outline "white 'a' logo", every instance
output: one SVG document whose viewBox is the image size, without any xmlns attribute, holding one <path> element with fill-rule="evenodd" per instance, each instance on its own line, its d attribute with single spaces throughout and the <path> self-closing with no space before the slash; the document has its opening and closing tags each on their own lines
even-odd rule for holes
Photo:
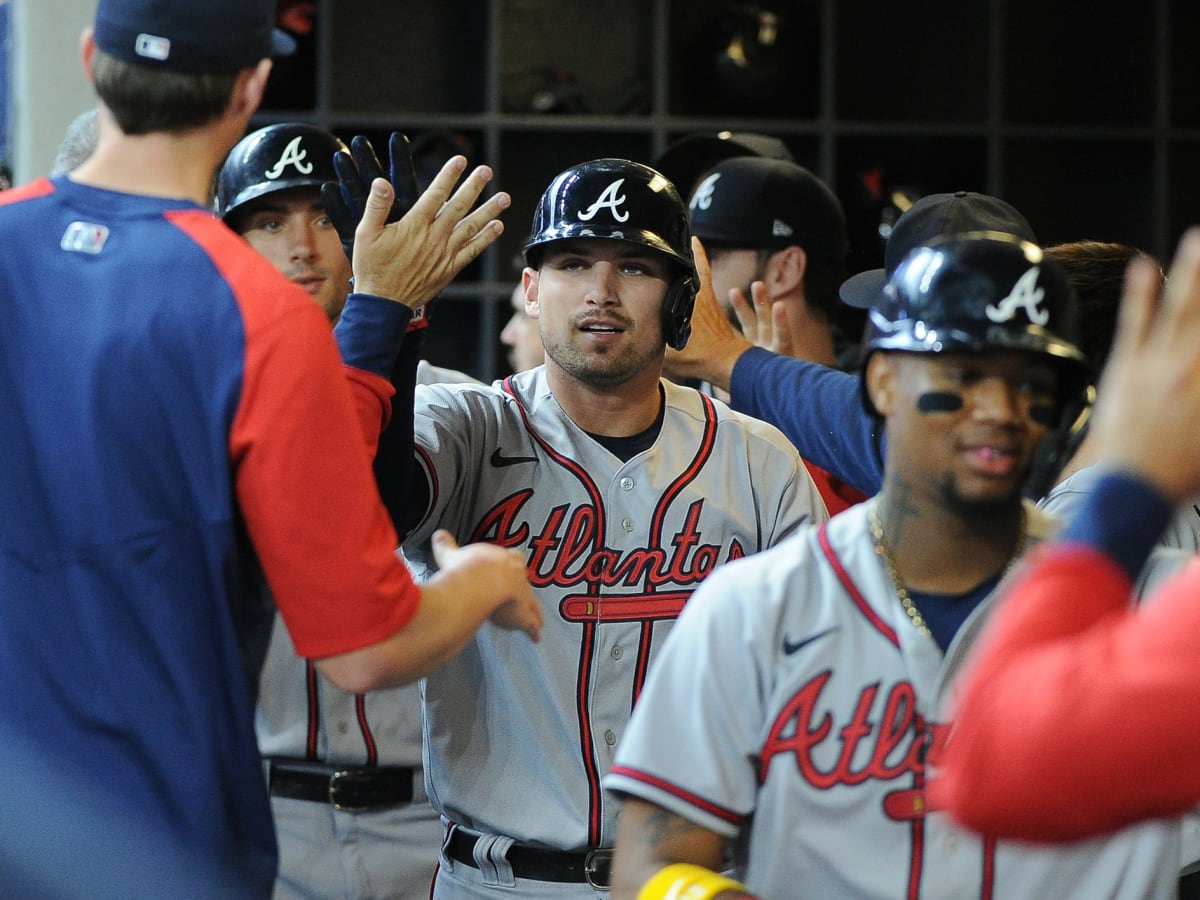
<svg viewBox="0 0 1200 900">
<path fill-rule="evenodd" d="M 299 173 L 305 175 L 311 174 L 313 170 L 313 164 L 306 161 L 307 153 L 300 146 L 301 136 L 297 136 L 286 145 L 280 157 L 270 169 L 265 172 L 265 177 L 269 179 L 278 179 L 287 165 L 293 165 Z"/>
<path fill-rule="evenodd" d="M 1044 289 L 1036 285 L 1040 272 L 1040 268 L 1034 265 L 1016 283 L 1009 295 L 993 305 L 989 304 L 986 308 L 986 314 L 990 320 L 996 323 L 1010 321 L 1019 309 L 1023 308 L 1031 323 L 1044 326 L 1049 318 L 1049 311 L 1039 306 L 1044 298 Z"/>
<path fill-rule="evenodd" d="M 618 208 L 626 201 L 626 196 L 618 193 L 625 178 L 620 178 L 609 184 L 595 201 L 585 210 L 577 214 L 578 218 L 585 221 L 591 220 L 601 208 L 608 207 L 615 221 L 624 223 L 629 217 L 628 211 L 623 212 Z"/>
<path fill-rule="evenodd" d="M 697 209 L 706 210 L 711 206 L 716 184 L 721 177 L 719 172 L 706 177 L 696 188 L 690 202 L 690 207 L 693 211 Z"/>
</svg>

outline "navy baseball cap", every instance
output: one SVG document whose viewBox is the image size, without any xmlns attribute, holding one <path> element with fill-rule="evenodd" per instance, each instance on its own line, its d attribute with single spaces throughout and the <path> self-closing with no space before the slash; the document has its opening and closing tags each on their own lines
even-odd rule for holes
<svg viewBox="0 0 1200 900">
<path fill-rule="evenodd" d="M 295 42 L 285 33 L 275 28 L 276 0 L 99 0 L 94 27 L 95 42 L 101 50 L 124 61 L 166 70 L 186 73 L 231 72 L 254 66 L 262 59 L 288 55 L 295 51 Z"/>
<path fill-rule="evenodd" d="M 885 247 L 885 268 L 868 270 L 852 276 L 839 287 L 839 296 L 843 302 L 854 307 L 866 309 L 875 305 L 887 280 L 910 252 L 938 237 L 964 233 L 989 231 L 1010 234 L 1036 244 L 1037 238 L 1025 217 L 1007 202 L 987 194 L 959 191 L 952 193 L 931 194 L 921 198 L 897 219 Z"/>
<path fill-rule="evenodd" d="M 675 184 L 681 195 L 686 197 L 693 191 L 701 177 L 722 160 L 743 156 L 757 156 L 794 161 L 794 157 L 782 140 L 777 137 L 755 133 L 722 131 L 715 133 L 699 133 L 686 136 L 669 145 L 653 163 L 653 167 Z"/>
<path fill-rule="evenodd" d="M 695 188 L 689 203 L 691 232 L 707 244 L 749 248 L 781 249 L 793 245 L 801 246 L 811 256 L 844 263 L 848 248 L 846 216 L 838 198 L 828 186 L 807 169 L 793 162 L 756 156 L 741 156 L 717 163 Z"/>
</svg>

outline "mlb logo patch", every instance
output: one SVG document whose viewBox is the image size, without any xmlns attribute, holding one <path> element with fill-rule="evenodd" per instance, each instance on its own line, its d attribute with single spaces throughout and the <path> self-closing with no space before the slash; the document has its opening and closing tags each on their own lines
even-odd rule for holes
<svg viewBox="0 0 1200 900">
<path fill-rule="evenodd" d="M 135 38 L 135 53 L 139 56 L 160 61 L 169 59 L 171 43 L 168 38 L 142 33 Z"/>
<path fill-rule="evenodd" d="M 60 247 L 66 251 L 99 254 L 102 250 L 109 235 L 109 230 L 106 226 L 78 221 L 70 223 L 65 231 L 60 242 Z"/>
</svg>

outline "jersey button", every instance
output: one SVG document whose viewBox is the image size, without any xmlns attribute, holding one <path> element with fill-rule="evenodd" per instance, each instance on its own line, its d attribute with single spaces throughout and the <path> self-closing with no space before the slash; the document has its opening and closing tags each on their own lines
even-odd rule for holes
<svg viewBox="0 0 1200 900">
<path fill-rule="evenodd" d="M 623 490 L 628 491 L 632 490 L 635 484 L 634 479 L 628 476 L 620 478 L 620 486 Z"/>
<path fill-rule="evenodd" d="M 614 732 L 610 729 L 605 731 L 604 736 L 606 742 L 610 747 L 616 743 L 616 736 Z"/>
<path fill-rule="evenodd" d="M 627 517 L 621 520 L 621 524 L 622 528 L 627 532 L 633 532 L 635 525 L 632 519 Z"/>
<path fill-rule="evenodd" d="M 623 655 L 623 651 L 622 647 L 618 645 L 613 647 L 610 653 L 612 659 L 617 660 L 621 659 Z"/>
</svg>

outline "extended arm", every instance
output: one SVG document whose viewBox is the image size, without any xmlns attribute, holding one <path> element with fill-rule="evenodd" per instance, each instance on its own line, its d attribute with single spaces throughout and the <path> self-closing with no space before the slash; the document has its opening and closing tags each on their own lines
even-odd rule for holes
<svg viewBox="0 0 1200 900">
<path fill-rule="evenodd" d="M 716 900 L 741 900 L 754 897 L 735 882 L 717 874 L 725 857 L 727 840 L 719 835 L 651 803 L 627 796 L 623 802 L 618 826 L 617 849 L 614 857 L 612 890 L 614 900 L 666 900 L 671 897 L 695 897 Z M 682 893 L 686 886 L 693 886 L 694 893 Z M 701 887 L 708 887 L 708 892 L 700 893 Z"/>
<path fill-rule="evenodd" d="M 804 459 L 817 465 L 869 496 L 882 486 L 882 425 L 870 416 L 861 403 L 859 377 L 827 366 L 778 355 L 756 347 L 733 329 L 712 292 L 709 266 L 701 243 L 695 238 L 692 245 L 701 286 L 696 298 L 690 340 L 682 351 L 667 350 L 667 367 L 673 376 L 705 380 L 730 392 L 732 407 L 775 425 L 792 441 Z"/>
</svg>

